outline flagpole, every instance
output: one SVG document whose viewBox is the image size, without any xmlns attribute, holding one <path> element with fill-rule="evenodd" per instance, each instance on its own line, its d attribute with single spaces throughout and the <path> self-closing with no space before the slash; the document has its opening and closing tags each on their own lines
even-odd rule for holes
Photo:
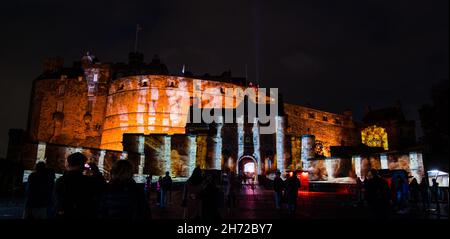
<svg viewBox="0 0 450 239">
<path fill-rule="evenodd" d="M 139 24 L 137 24 L 136 29 L 135 35 L 135 39 L 134 52 L 137 52 L 138 42 L 138 36 L 139 28 Z"/>
</svg>

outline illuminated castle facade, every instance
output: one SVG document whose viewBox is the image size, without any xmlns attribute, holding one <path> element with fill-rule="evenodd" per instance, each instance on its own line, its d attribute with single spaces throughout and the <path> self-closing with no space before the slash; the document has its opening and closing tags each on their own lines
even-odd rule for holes
<svg viewBox="0 0 450 239">
<path fill-rule="evenodd" d="M 10 145 L 10 152 L 17 151 L 14 156 L 24 164 L 26 169 L 32 169 L 37 160 L 46 160 L 47 164 L 60 172 L 64 170 L 64 160 L 71 152 L 82 152 L 107 172 L 115 160 L 126 159 L 132 161 L 137 175 L 160 175 L 168 171 L 175 177 L 187 178 L 196 165 L 206 169 L 221 169 L 228 168 L 238 173 L 248 172 L 264 176 L 276 170 L 284 171 L 301 168 L 310 171 L 312 180 L 327 180 L 335 178 L 346 178 L 351 181 L 358 177 L 363 177 L 370 167 L 386 168 L 399 167 L 419 175 L 422 165 L 420 152 L 394 151 L 399 138 L 415 137 L 410 122 L 394 120 L 386 123 L 386 118 L 377 119 L 373 117 L 361 123 L 353 122 L 351 110 L 340 115 L 303 106 L 285 103 L 278 99 L 279 111 L 273 118 L 277 129 L 271 134 L 260 134 L 261 123 L 244 121 L 229 123 L 222 122 L 190 124 L 188 120 L 194 107 L 233 110 L 245 101 L 245 96 L 237 95 L 230 108 L 224 104 L 226 100 L 225 89 L 240 89 L 244 91 L 249 87 L 245 78 L 234 78 L 229 71 L 219 76 L 195 76 L 187 72 L 180 76 L 170 75 L 166 66 L 156 57 L 149 63 L 144 63 L 142 53 L 130 53 L 128 63 L 101 63 L 89 53 L 71 67 L 64 67 L 62 59 L 50 59 L 45 62 L 44 73 L 33 82 L 28 124 L 24 142 L 21 146 Z M 379 147 L 377 152 L 369 154 L 356 152 L 346 155 L 333 156 L 333 149 L 358 147 L 362 143 L 371 147 Z M 196 92 L 202 92 L 198 103 L 193 105 Z M 406 164 L 398 163 L 407 154 Z"/>
</svg>

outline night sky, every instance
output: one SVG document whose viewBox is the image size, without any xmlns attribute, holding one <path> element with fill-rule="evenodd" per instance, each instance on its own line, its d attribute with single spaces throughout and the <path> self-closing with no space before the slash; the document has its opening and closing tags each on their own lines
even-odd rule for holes
<svg viewBox="0 0 450 239">
<path fill-rule="evenodd" d="M 61 55 L 65 60 L 65 65 L 69 66 L 89 50 L 103 62 L 126 62 L 128 53 L 133 50 L 136 24 L 141 24 L 143 30 L 140 34 L 139 50 L 145 54 L 146 61 L 150 61 L 154 54 L 158 54 L 173 74 L 180 74 L 183 64 L 194 74 L 219 74 L 230 69 L 233 76 L 245 76 L 245 66 L 247 65 L 249 81 L 259 82 L 261 86 L 278 87 L 288 102 L 310 105 L 317 108 L 338 113 L 349 107 L 354 111 L 355 119 L 360 119 L 365 106 L 370 105 L 374 108 L 394 105 L 399 99 L 407 116 L 418 121 L 417 108 L 429 101 L 430 86 L 440 81 L 448 80 L 449 36 L 448 1 L 337 1 L 258 1 L 254 0 L 224 1 L 199 0 L 161 1 L 142 0 L 74 1 L 49 0 L 33 1 L 3 1 L 0 7 L 0 68 L 1 72 L 0 91 L 0 157 L 6 153 L 9 128 L 25 128 L 32 81 L 42 72 L 43 58 Z"/>
</svg>

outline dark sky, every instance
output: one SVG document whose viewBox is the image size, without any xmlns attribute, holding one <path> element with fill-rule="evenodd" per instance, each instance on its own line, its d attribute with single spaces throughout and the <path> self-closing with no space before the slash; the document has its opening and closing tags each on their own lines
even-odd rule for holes
<svg viewBox="0 0 450 239">
<path fill-rule="evenodd" d="M 303 104 L 309 102 L 312 106 L 333 112 L 340 112 L 347 108 L 353 109 L 356 119 L 360 118 L 365 106 L 370 105 L 374 108 L 393 105 L 400 99 L 407 117 L 417 120 L 417 108 L 429 100 L 429 91 L 432 85 L 441 80 L 448 80 L 448 10 L 448 1 L 361 1 L 277 1 L 235 0 L 219 1 L 204 0 L 156 1 L 146 0 L 70 1 L 52 0 L 30 1 L 17 0 L 1 2 L 0 10 L 0 68 L 1 72 L 0 91 L 0 157 L 6 153 L 8 128 L 25 128 L 32 80 L 41 73 L 43 58 L 51 56 L 62 56 L 67 66 L 78 60 L 88 49 L 103 62 L 127 61 L 127 53 L 133 49 L 135 29 L 137 23 L 142 25 L 139 49 L 146 55 L 146 61 L 151 60 L 153 54 L 159 54 L 172 73 L 180 73 L 183 63 L 195 74 L 211 73 L 218 74 L 230 69 L 235 76 L 244 76 L 247 64 L 249 80 L 270 87 L 278 87 L 288 102 Z"/>
</svg>

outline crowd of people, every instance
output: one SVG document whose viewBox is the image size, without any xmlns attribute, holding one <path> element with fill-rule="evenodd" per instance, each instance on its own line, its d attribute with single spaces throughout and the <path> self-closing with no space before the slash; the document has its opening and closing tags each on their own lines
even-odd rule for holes
<svg viewBox="0 0 450 239">
<path fill-rule="evenodd" d="M 356 192 L 358 203 L 358 205 L 362 205 L 366 202 L 373 216 L 378 217 L 388 217 L 391 211 L 401 214 L 405 213 L 409 209 L 419 209 L 419 203 L 422 202 L 422 211 L 427 212 L 432 208 L 430 207 L 431 201 L 435 206 L 434 210 L 439 214 L 441 209 L 439 203 L 439 185 L 435 179 L 431 179 L 433 183 L 430 189 L 427 178 L 423 178 L 419 184 L 416 178 L 412 178 L 410 182 L 407 178 L 399 175 L 393 177 L 389 186 L 388 181 L 379 176 L 377 170 L 373 169 L 369 171 L 367 179 L 362 182 L 359 178 L 356 185 L 357 189 Z"/>
<path fill-rule="evenodd" d="M 128 160 L 118 160 L 112 165 L 108 182 L 95 163 L 87 163 L 87 159 L 82 153 L 73 153 L 66 159 L 66 170 L 62 176 L 55 180 L 55 172 L 46 166 L 45 162 L 41 161 L 36 164 L 35 171 L 28 176 L 24 214 L 24 219 L 42 219 L 51 218 L 74 219 L 106 219 L 139 220 L 151 218 L 152 193 L 155 192 L 156 206 L 163 210 L 167 208 L 172 196 L 172 186 L 173 182 L 169 172 L 165 172 L 165 176 L 160 176 L 156 182 L 152 182 L 152 175 L 147 176 L 143 187 L 139 186 L 133 178 L 133 166 Z M 228 214 L 232 215 L 237 204 L 237 195 L 240 188 L 239 178 L 227 169 L 219 180 L 215 174 L 205 175 L 200 168 L 196 167 L 190 177 L 184 185 L 182 192 L 181 206 L 183 207 L 183 217 L 187 219 L 221 219 L 220 209 L 226 206 Z"/>
<path fill-rule="evenodd" d="M 238 202 L 237 196 L 241 187 L 241 179 L 235 175 L 235 173 L 227 169 L 219 180 L 215 174 L 204 175 L 202 171 L 199 167 L 196 167 L 190 177 L 187 181 L 183 189 L 182 200 L 183 214 L 183 218 L 188 219 L 216 220 L 221 218 L 220 208 L 226 208 L 227 215 L 233 215 Z M 221 184 L 217 183 L 220 179 Z"/>
<path fill-rule="evenodd" d="M 38 162 L 36 165 L 36 171 L 30 174 L 27 185 L 24 215 L 24 219 L 43 219 L 47 218 L 76 219 L 93 219 L 98 218 L 128 220 L 138 220 L 150 218 L 150 207 L 144 191 L 133 179 L 133 168 L 130 162 L 126 160 L 119 160 L 114 163 L 110 171 L 110 178 L 109 182 L 106 181 L 99 169 L 94 163 L 87 164 L 87 159 L 82 153 L 74 153 L 69 156 L 66 161 L 66 170 L 63 175 L 55 181 L 55 172 L 45 166 L 45 162 Z"/>
<path fill-rule="evenodd" d="M 37 163 L 35 172 L 29 175 L 27 186 L 24 218 L 29 219 L 59 218 L 70 219 L 93 219 L 97 218 L 108 219 L 139 220 L 151 218 L 150 208 L 153 202 L 149 199 L 155 191 L 156 205 L 164 211 L 172 197 L 172 179 L 168 171 L 153 184 L 151 175 L 147 177 L 144 188 L 137 184 L 133 178 L 133 166 L 128 160 L 118 160 L 112 165 L 108 182 L 95 163 L 87 163 L 87 159 L 82 153 L 73 153 L 66 159 L 66 170 L 62 176 L 55 181 L 55 172 L 47 167 L 43 161 Z M 419 183 L 414 177 L 408 184 L 408 179 L 400 176 L 395 176 L 389 185 L 387 181 L 379 176 L 377 170 L 373 170 L 368 173 L 368 177 L 363 181 L 357 179 L 356 190 L 358 205 L 367 204 L 373 216 L 378 217 L 387 217 L 392 210 L 401 213 L 410 208 L 418 209 L 421 201 L 423 210 L 429 211 L 431 202 L 436 206 L 435 210 L 439 213 L 440 209 L 439 200 L 439 185 L 433 178 L 433 184 L 430 188 L 425 178 Z M 224 208 L 229 216 L 233 215 L 238 203 L 238 196 L 245 180 L 229 170 L 225 170 L 219 179 L 214 173 L 206 174 L 197 166 L 181 190 L 181 205 L 183 209 L 183 219 L 192 219 L 215 220 L 221 218 L 220 210 Z M 290 215 L 296 215 L 298 194 L 301 184 L 296 172 L 287 175 L 287 180 L 281 179 L 281 173 L 277 171 L 273 184 L 275 208 L 281 209 L 284 202 Z"/>
</svg>

